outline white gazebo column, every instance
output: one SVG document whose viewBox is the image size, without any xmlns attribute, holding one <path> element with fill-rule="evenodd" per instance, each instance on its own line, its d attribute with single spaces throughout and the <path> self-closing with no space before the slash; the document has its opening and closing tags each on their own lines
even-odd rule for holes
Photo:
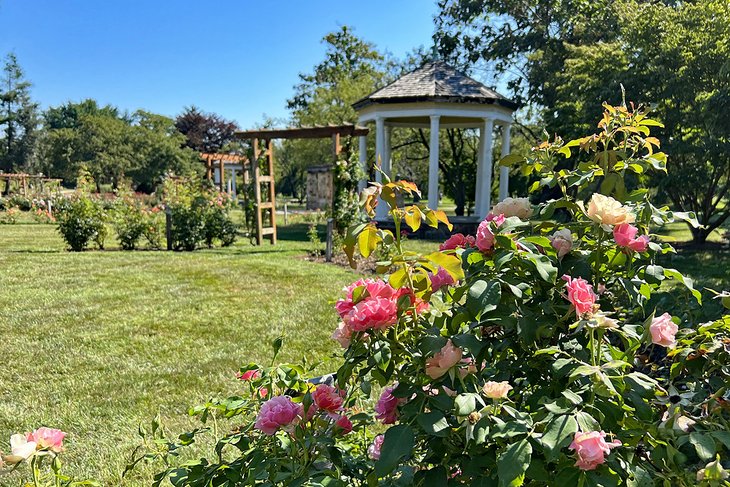
<svg viewBox="0 0 730 487">
<path fill-rule="evenodd" d="M 392 164 L 391 137 L 392 133 L 392 127 L 385 124 L 385 128 L 384 149 L 383 153 L 382 170 L 390 179 L 392 176 L 391 172 Z"/>
<path fill-rule="evenodd" d="M 382 169 L 381 164 L 382 166 L 385 156 L 384 152 L 385 150 L 385 120 L 381 117 L 376 117 L 376 166 L 378 169 Z M 386 203 L 380 199 L 376 208 L 376 220 L 384 220 L 387 218 L 388 210 Z M 382 184 L 382 175 L 380 171 L 376 169 L 375 176 L 375 181 Z"/>
<path fill-rule="evenodd" d="M 237 195 L 237 181 L 236 183 L 237 175 L 237 169 L 235 168 L 231 168 L 231 180 L 230 178 L 231 186 L 231 194 L 234 199 Z"/>
<path fill-rule="evenodd" d="M 500 166 L 499 187 L 499 201 L 501 201 L 508 197 L 509 193 L 509 167 L 504 166 Z M 505 122 L 502 126 L 502 138 L 501 157 L 504 158 L 510 153 L 510 136 L 511 124 Z"/>
<path fill-rule="evenodd" d="M 478 202 L 476 214 L 481 219 L 485 218 L 491 207 L 491 197 L 492 175 L 493 171 L 492 162 L 493 132 L 493 128 L 494 120 L 486 117 L 480 131 L 480 147 L 478 174 L 476 189 L 477 198 L 475 198 Z M 481 169 L 481 174 L 479 174 L 479 169 Z"/>
<path fill-rule="evenodd" d="M 473 215 L 481 219 L 482 218 L 481 211 L 481 201 L 482 197 L 480 184 L 479 183 L 483 176 L 483 156 L 484 134 L 484 127 L 483 124 L 479 127 L 479 140 L 477 152 L 477 169 L 476 173 L 475 196 Z"/>
<path fill-rule="evenodd" d="M 429 158 L 428 187 L 428 207 L 435 210 L 438 208 L 439 190 L 439 129 L 440 115 L 430 115 L 430 135 Z"/>
<path fill-rule="evenodd" d="M 367 136 L 359 136 L 359 161 L 361 168 L 363 172 L 363 176 L 358 185 L 358 190 L 362 191 L 367 185 L 369 174 L 367 163 Z"/>
</svg>

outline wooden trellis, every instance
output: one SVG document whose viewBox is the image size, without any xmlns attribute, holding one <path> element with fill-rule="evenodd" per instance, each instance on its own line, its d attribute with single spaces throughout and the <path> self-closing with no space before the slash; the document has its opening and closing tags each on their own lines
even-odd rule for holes
<svg viewBox="0 0 730 487">
<path fill-rule="evenodd" d="M 11 192 L 11 183 L 15 182 L 19 191 L 23 196 L 27 196 L 29 192 L 29 183 L 35 186 L 34 190 L 43 192 L 50 189 L 49 186 L 53 186 L 57 191 L 63 179 L 57 178 L 48 178 L 41 174 L 13 173 L 4 173 L 0 172 L 0 182 L 4 182 L 4 186 L 0 186 L 0 195 Z"/>
<path fill-rule="evenodd" d="M 277 242 L 275 195 L 275 183 L 273 139 L 331 138 L 333 145 L 333 154 L 335 162 L 341 150 L 340 136 L 362 136 L 367 135 L 369 129 L 350 124 L 307 127 L 299 127 L 280 129 L 264 129 L 238 132 L 234 135 L 240 139 L 251 139 L 252 155 L 252 169 L 256 207 L 255 214 L 257 233 L 257 244 L 261 245 L 265 238 L 269 238 L 273 245 Z M 264 166 L 267 174 L 262 174 L 258 163 L 259 157 L 266 157 Z M 261 187 L 268 185 L 268 197 L 262 201 Z M 271 212 L 268 220 L 269 226 L 265 226 L 267 212 Z"/>
</svg>

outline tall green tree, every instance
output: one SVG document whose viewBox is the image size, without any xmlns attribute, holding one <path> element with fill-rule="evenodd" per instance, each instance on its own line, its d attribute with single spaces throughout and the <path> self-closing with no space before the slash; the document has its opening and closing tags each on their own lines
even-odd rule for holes
<svg viewBox="0 0 730 487">
<path fill-rule="evenodd" d="M 593 129 L 593 122 L 599 115 L 598 101 L 621 104 L 623 85 L 628 99 L 650 104 L 654 110 L 652 115 L 666 125 L 658 134 L 663 150 L 670 155 L 668 176 L 655 181 L 659 198 L 668 199 L 677 210 L 696 212 L 703 228 L 692 229 L 694 242 L 703 243 L 711 231 L 728 221 L 730 214 L 730 5 L 724 0 L 697 0 L 690 2 L 627 0 L 610 1 L 508 0 L 441 0 L 438 21 L 440 46 L 443 52 L 465 63 L 489 62 L 508 79 L 513 95 L 526 103 L 539 122 L 550 132 L 572 137 Z"/>
<path fill-rule="evenodd" d="M 30 170 L 32 165 L 35 152 L 39 114 L 38 104 L 32 101 L 30 94 L 31 83 L 27 80 L 15 54 L 11 53 L 6 58 L 2 71 L 2 78 L 0 78 L 0 128 L 2 132 L 0 143 L 0 170 L 6 171 L 23 170 Z"/>
</svg>

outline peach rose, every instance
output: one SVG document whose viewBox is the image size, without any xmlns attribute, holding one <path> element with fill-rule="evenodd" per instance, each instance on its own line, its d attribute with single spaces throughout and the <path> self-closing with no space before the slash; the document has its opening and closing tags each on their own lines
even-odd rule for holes
<svg viewBox="0 0 730 487">
<path fill-rule="evenodd" d="M 4 461 L 11 465 L 13 465 L 29 459 L 35 454 L 38 446 L 36 442 L 32 441 L 28 441 L 27 436 L 20 434 L 15 434 L 10 437 L 11 454 L 3 457 Z"/>
<path fill-rule="evenodd" d="M 573 243 L 572 235 L 569 229 L 562 229 L 557 231 L 549 238 L 552 246 L 556 251 L 558 258 L 561 259 L 571 251 Z"/>
<path fill-rule="evenodd" d="M 528 220 L 533 212 L 532 206 L 528 198 L 514 198 L 508 197 L 493 206 L 492 212 L 494 215 L 498 215 L 502 214 L 506 218 L 514 216 L 519 218 L 522 220 Z"/>
<path fill-rule="evenodd" d="M 672 317 L 667 312 L 662 315 L 654 318 L 649 328 L 653 343 L 662 346 L 669 348 L 673 348 L 676 344 L 676 340 L 675 336 L 678 330 L 678 326 L 672 321 Z"/>
<path fill-rule="evenodd" d="M 491 381 L 487 381 L 483 387 L 482 390 L 486 397 L 493 399 L 501 399 L 506 398 L 509 391 L 514 388 L 506 381 L 499 382 Z"/>
<path fill-rule="evenodd" d="M 463 353 L 459 347 L 454 346 L 450 339 L 449 339 L 442 349 L 426 362 L 426 374 L 433 379 L 438 379 L 444 375 L 453 367 L 461 361 Z"/>
<path fill-rule="evenodd" d="M 49 450 L 58 453 L 63 451 L 63 440 L 67 434 L 59 429 L 54 429 L 45 427 L 41 427 L 31 433 L 26 434 L 28 442 L 35 442 L 39 449 Z"/>
<path fill-rule="evenodd" d="M 613 226 L 623 224 L 635 222 L 635 216 L 624 206 L 618 201 L 611 197 L 595 193 L 590 200 L 587 211 L 587 216 L 596 223 Z"/>
<path fill-rule="evenodd" d="M 585 471 L 589 470 L 593 470 L 605 462 L 605 456 L 609 454 L 611 449 L 622 445 L 618 439 L 608 444 L 605 440 L 606 435 L 603 431 L 599 432 L 576 432 L 574 439 L 569 448 L 575 451 L 578 457 L 575 466 Z"/>
</svg>

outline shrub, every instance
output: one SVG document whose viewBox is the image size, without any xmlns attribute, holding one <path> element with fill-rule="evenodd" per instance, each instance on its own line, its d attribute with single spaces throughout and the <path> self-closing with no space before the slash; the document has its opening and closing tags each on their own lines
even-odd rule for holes
<svg viewBox="0 0 730 487">
<path fill-rule="evenodd" d="M 366 257 L 385 246 L 390 260 L 379 262 L 382 278 L 360 279 L 349 286 L 334 307 L 341 320 L 333 336 L 344 349 L 341 366 L 331 379 L 306 380 L 312 369 L 305 364 L 245 365 L 239 370 L 245 393 L 192 409 L 203 421 L 235 418 L 235 428 L 223 434 L 210 458 L 174 464 L 172 457 L 206 431 L 200 428 L 169 441 L 159 430 L 147 444 L 154 446 L 133 461 L 162 459 L 166 466 L 157 479 L 169 477 L 174 485 L 274 484 L 299 485 L 503 485 L 719 485 L 728 477 L 730 352 L 730 314 L 705 323 L 687 321 L 684 309 L 649 308 L 650 299 L 666 281 L 674 281 L 701 304 L 702 297 L 688 278 L 657 263 L 657 256 L 674 251 L 669 244 L 652 241 L 648 228 L 680 217 L 696 224 L 694 216 L 652 206 L 647 189 L 627 192 L 622 181 L 626 174 L 665 169 L 666 156 L 658 151 L 648 128 L 659 125 L 640 110 L 607 106 L 597 134 L 566 143 L 558 138 L 535 147 L 528 157 L 508 156 L 502 164 L 520 163 L 525 174 L 536 177 L 533 192 L 544 186 L 557 188 L 563 196 L 536 206 L 521 198 L 498 206 L 480 223 L 475 236 L 452 236 L 435 252 L 422 256 L 402 249 L 401 227 L 450 225 L 444 214 L 418 205 L 396 208 L 397 193 L 417 194 L 414 184 L 400 181 L 368 188 L 362 197 L 371 216 L 380 197 L 389 205 L 396 231 L 380 229 L 372 222 L 351 227 L 344 242 L 349 257 L 358 252 Z M 575 170 L 555 169 L 565 156 L 581 159 Z M 371 395 L 379 388 L 380 396 L 373 408 Z M 730 294 L 717 295 L 730 308 Z M 275 341 L 273 364 L 282 343 Z"/>
<path fill-rule="evenodd" d="M 162 239 L 164 232 L 164 218 L 159 206 L 156 206 L 150 209 L 142 209 L 144 225 L 142 234 L 151 249 L 158 249 L 162 248 Z"/>
<path fill-rule="evenodd" d="M 0 212 L 0 223 L 5 224 L 16 224 L 18 219 L 18 214 L 20 210 L 16 207 L 11 206 L 4 211 Z"/>
<path fill-rule="evenodd" d="M 65 200 L 60 200 L 56 207 L 55 214 L 59 232 L 71 251 L 82 251 L 93 241 L 99 249 L 104 249 L 104 242 L 108 232 L 106 225 L 107 215 L 101 204 L 83 191 L 79 191 Z"/>
<path fill-rule="evenodd" d="M 219 241 L 224 248 L 231 245 L 235 242 L 236 236 L 236 227 L 229 214 L 227 194 L 223 193 L 214 199 L 209 201 L 208 207 L 203 210 L 203 215 L 204 221 L 202 233 L 204 242 L 209 248 L 212 247 L 215 240 Z"/>
<path fill-rule="evenodd" d="M 7 200 L 7 205 L 10 207 L 17 207 L 21 211 L 30 211 L 33 205 L 31 199 L 25 196 L 15 194 L 10 196 Z"/>
<path fill-rule="evenodd" d="M 144 235 L 147 224 L 146 217 L 139 202 L 131 198 L 124 198 L 114 207 L 114 220 L 113 224 L 120 247 L 124 250 L 134 250 L 137 246 L 139 239 Z"/>
</svg>

